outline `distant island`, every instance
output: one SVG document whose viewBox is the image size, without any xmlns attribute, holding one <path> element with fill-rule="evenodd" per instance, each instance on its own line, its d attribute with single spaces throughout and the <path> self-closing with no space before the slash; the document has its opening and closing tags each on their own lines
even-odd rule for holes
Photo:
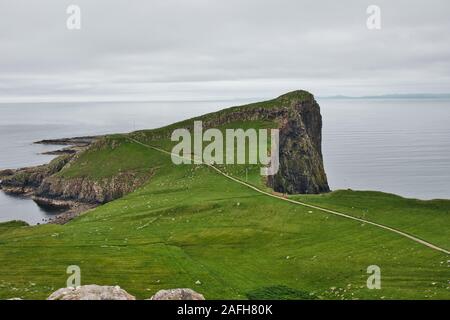
<svg viewBox="0 0 450 320">
<path fill-rule="evenodd" d="M 450 99 L 450 93 L 437 94 L 423 93 L 419 93 L 417 94 L 389 94 L 381 95 L 359 96 L 350 96 L 340 95 L 330 96 L 318 97 L 321 99 Z"/>
</svg>

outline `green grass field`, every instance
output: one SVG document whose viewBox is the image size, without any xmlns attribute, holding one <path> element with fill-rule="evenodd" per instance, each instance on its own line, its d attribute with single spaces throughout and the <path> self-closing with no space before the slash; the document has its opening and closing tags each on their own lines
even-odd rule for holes
<svg viewBox="0 0 450 320">
<path fill-rule="evenodd" d="M 0 224 L 0 298 L 44 299 L 55 290 L 66 285 L 68 265 L 80 265 L 82 284 L 118 285 L 139 298 L 148 298 L 160 289 L 189 287 L 211 299 L 450 299 L 448 255 L 431 249 L 394 233 L 372 226 L 268 197 L 232 181 L 203 165 L 173 165 L 169 155 L 150 149 L 117 135 L 108 138 L 94 150 L 84 153 L 73 165 L 58 174 L 68 178 L 82 176 L 101 178 L 129 170 L 145 173 L 148 169 L 156 172 L 145 186 L 124 197 L 92 210 L 64 225 L 45 225 L 30 227 L 18 222 Z M 421 201 L 404 199 L 393 195 L 374 192 L 338 191 L 325 195 L 294 196 L 294 198 L 326 208 L 334 209 L 400 229 L 446 249 L 450 249 L 450 201 Z M 256 166 L 222 166 L 228 173 L 262 188 L 264 184 Z M 382 290 L 370 290 L 366 288 L 367 268 L 370 264 L 381 267 Z M 139 134 L 141 141 L 169 149 L 173 142 L 155 138 L 155 130 Z"/>
</svg>

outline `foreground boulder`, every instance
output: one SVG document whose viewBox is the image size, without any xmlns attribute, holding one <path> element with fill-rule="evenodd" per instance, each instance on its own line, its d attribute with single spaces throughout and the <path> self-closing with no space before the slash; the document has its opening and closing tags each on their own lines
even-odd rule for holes
<svg viewBox="0 0 450 320">
<path fill-rule="evenodd" d="M 129 294 L 118 286 L 109 286 L 87 285 L 78 287 L 74 288 L 75 287 L 62 288 L 56 291 L 49 296 L 46 300 L 136 300 L 135 297 Z"/>
<path fill-rule="evenodd" d="M 185 289 L 187 288 L 183 289 L 178 289 L 162 290 L 158 291 L 155 295 L 150 298 L 150 300 L 205 300 L 204 296 L 203 295 L 196 292 L 191 289 Z"/>
</svg>

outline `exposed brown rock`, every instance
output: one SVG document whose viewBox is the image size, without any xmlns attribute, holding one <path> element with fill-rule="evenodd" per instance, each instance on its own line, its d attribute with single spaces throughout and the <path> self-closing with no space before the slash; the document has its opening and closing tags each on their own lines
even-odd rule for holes
<svg viewBox="0 0 450 320">
<path fill-rule="evenodd" d="M 10 169 L 5 169 L 7 170 L 0 170 L 0 179 L 6 177 L 13 175 L 15 171 Z"/>
<path fill-rule="evenodd" d="M 89 203 L 98 204 L 106 203 L 121 197 L 124 195 L 133 191 L 143 184 L 150 177 L 150 173 L 144 176 L 136 174 L 132 172 L 123 172 L 116 176 L 95 181 L 88 178 L 65 178 L 57 176 L 52 176 L 43 180 L 41 184 L 37 189 L 36 196 L 55 199 L 70 200 Z"/>
</svg>

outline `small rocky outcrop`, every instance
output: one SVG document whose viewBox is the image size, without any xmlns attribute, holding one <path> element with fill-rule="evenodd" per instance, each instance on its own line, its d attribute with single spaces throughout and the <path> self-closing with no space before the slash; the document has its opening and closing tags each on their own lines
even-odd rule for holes
<svg viewBox="0 0 450 320">
<path fill-rule="evenodd" d="M 85 177 L 75 178 L 65 178 L 58 176 L 51 176 L 43 180 L 36 192 L 36 196 L 42 198 L 58 199 L 72 201 L 76 201 L 94 204 L 103 204 L 119 198 L 126 194 L 135 190 L 150 178 L 151 172 L 146 175 L 139 175 L 132 172 L 122 172 L 115 176 L 98 180 L 93 180 Z"/>
<path fill-rule="evenodd" d="M 58 139 L 51 139 L 43 140 L 35 142 L 35 144 L 54 145 L 64 145 L 71 146 L 86 147 L 102 137 L 104 136 L 85 136 L 83 137 L 64 138 Z"/>
<path fill-rule="evenodd" d="M 181 289 L 177 289 L 161 290 L 159 291 L 148 300 L 205 300 L 204 296 L 203 295 L 198 293 L 191 289 L 185 288 Z"/>
<path fill-rule="evenodd" d="M 62 288 L 56 291 L 49 296 L 46 300 L 136 300 L 136 298 L 125 291 L 118 286 L 109 286 L 87 285 L 82 286 Z"/>
<path fill-rule="evenodd" d="M 48 164 L 34 167 L 30 167 L 13 170 L 4 170 L 0 172 L 0 188 L 7 193 L 18 194 L 24 194 L 31 193 L 43 183 L 44 179 L 60 171 L 74 156 L 68 155 L 63 155 L 53 160 Z"/>
<path fill-rule="evenodd" d="M 0 170 L 0 179 L 3 178 L 10 176 L 14 174 L 14 170 L 8 169 L 4 170 Z"/>
<path fill-rule="evenodd" d="M 43 140 L 35 142 L 35 144 L 52 145 L 69 146 L 61 149 L 44 152 L 41 154 L 50 155 L 62 155 L 66 154 L 71 155 L 75 154 L 89 146 L 96 141 L 104 136 L 86 136 L 84 137 L 65 138 L 59 139 Z"/>
</svg>

